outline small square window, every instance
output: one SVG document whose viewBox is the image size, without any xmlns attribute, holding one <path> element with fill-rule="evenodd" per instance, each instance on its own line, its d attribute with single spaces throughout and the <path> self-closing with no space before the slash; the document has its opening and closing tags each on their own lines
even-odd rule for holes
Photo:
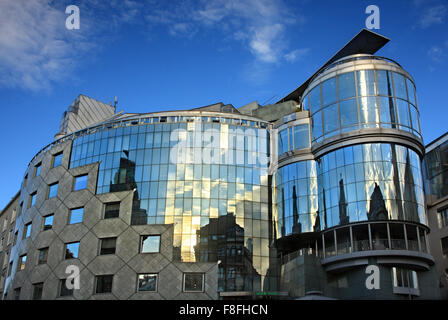
<svg viewBox="0 0 448 320">
<path fill-rule="evenodd" d="M 18 271 L 20 271 L 24 270 L 26 265 L 27 255 L 23 255 L 19 257 L 19 262 L 17 267 L 18 269 Z"/>
<path fill-rule="evenodd" d="M 65 259 L 77 259 L 79 255 L 79 242 L 75 242 L 71 243 L 67 243 L 66 245 L 65 254 Z"/>
<path fill-rule="evenodd" d="M 16 231 L 14 235 L 14 239 L 13 246 L 15 246 L 17 242 L 18 235 L 18 231 Z"/>
<path fill-rule="evenodd" d="M 41 163 L 38 163 L 34 168 L 34 176 L 36 177 L 40 175 Z"/>
<path fill-rule="evenodd" d="M 30 208 L 35 205 L 36 200 L 37 196 L 37 192 L 33 192 L 35 193 L 30 194 L 29 207 Z"/>
<path fill-rule="evenodd" d="M 29 237 L 30 237 L 31 233 L 31 229 L 32 225 L 33 224 L 29 223 L 27 224 L 26 224 L 24 228 L 23 239 L 25 239 Z"/>
<path fill-rule="evenodd" d="M 19 206 L 18 212 L 17 213 L 17 217 L 21 215 L 23 208 L 23 201 L 22 201 Z"/>
<path fill-rule="evenodd" d="M 120 202 L 114 202 L 112 203 L 106 203 L 105 206 L 105 210 L 104 219 L 117 218 L 119 217 L 120 206 Z"/>
<path fill-rule="evenodd" d="M 83 176 L 79 176 L 75 177 L 74 191 L 82 190 L 87 188 L 88 175 L 81 175 Z"/>
<path fill-rule="evenodd" d="M 38 264 L 45 264 L 47 263 L 48 255 L 49 248 L 47 247 L 45 248 L 39 249 Z"/>
<path fill-rule="evenodd" d="M 84 208 L 76 208 L 78 209 L 73 209 L 71 210 L 69 224 L 72 224 L 81 223 L 83 219 Z"/>
<path fill-rule="evenodd" d="M 102 275 L 100 276 L 96 276 L 96 284 L 95 293 L 111 293 L 112 291 L 113 275 Z"/>
<path fill-rule="evenodd" d="M 48 196 L 48 199 L 52 198 L 56 196 L 57 196 L 58 190 L 58 183 L 56 183 L 49 186 Z"/>
<path fill-rule="evenodd" d="M 46 216 L 43 218 L 43 222 L 42 231 L 44 231 L 52 229 L 53 224 L 53 220 L 54 216 L 53 214 Z"/>
<path fill-rule="evenodd" d="M 156 274 L 139 274 L 138 277 L 138 291 L 141 292 L 156 292 L 157 290 L 157 279 L 158 275 Z"/>
<path fill-rule="evenodd" d="M 448 237 L 445 237 L 441 239 L 441 243 L 442 251 L 443 256 L 446 257 L 448 256 Z"/>
<path fill-rule="evenodd" d="M 160 235 L 144 235 L 146 236 L 141 236 L 141 247 L 140 252 L 143 253 L 158 253 L 160 250 Z"/>
<path fill-rule="evenodd" d="M 33 300 L 40 300 L 42 299 L 43 287 L 43 283 L 35 283 L 37 284 L 33 284 Z"/>
<path fill-rule="evenodd" d="M 110 238 L 104 238 L 99 241 L 101 241 L 100 250 L 100 255 L 115 254 L 116 246 L 116 237 L 112 237 Z"/>
<path fill-rule="evenodd" d="M 26 187 L 28 178 L 28 174 L 26 174 L 24 178 L 23 185 L 22 187 L 24 187 L 22 188 Z"/>
<path fill-rule="evenodd" d="M 53 156 L 53 168 L 62 165 L 62 159 L 63 153 L 61 152 Z"/>
<path fill-rule="evenodd" d="M 72 289 L 69 289 L 67 286 L 66 280 L 68 279 L 61 279 L 60 282 L 59 287 L 60 285 L 59 296 L 63 297 L 68 296 L 73 296 L 73 291 L 74 291 L 73 287 Z M 72 284 L 73 286 L 74 279 L 71 279 Z"/>
<path fill-rule="evenodd" d="M 14 299 L 16 300 L 20 300 L 21 287 L 20 289 L 20 287 L 15 289 L 14 290 Z"/>
<path fill-rule="evenodd" d="M 185 273 L 184 276 L 184 292 L 203 292 L 204 280 L 204 274 L 202 273 Z"/>
</svg>

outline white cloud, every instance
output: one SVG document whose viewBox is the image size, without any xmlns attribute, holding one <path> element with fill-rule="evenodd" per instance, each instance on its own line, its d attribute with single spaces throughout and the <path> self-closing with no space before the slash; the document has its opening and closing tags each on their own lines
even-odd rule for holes
<svg viewBox="0 0 448 320">
<path fill-rule="evenodd" d="M 7 0 L 0 3 L 0 86 L 30 89 L 34 91 L 50 88 L 52 83 L 68 78 L 69 74 L 73 67 L 76 56 L 87 50 L 90 46 L 77 31 L 70 31 L 65 28 L 65 21 L 68 16 L 64 10 L 58 10 L 51 6 L 44 0 Z"/>
<path fill-rule="evenodd" d="M 301 59 L 309 52 L 309 48 L 303 48 L 301 49 L 297 49 L 290 52 L 284 55 L 285 60 L 291 63 Z"/>
<path fill-rule="evenodd" d="M 443 62 L 446 57 L 446 54 L 444 50 L 439 46 L 433 45 L 435 46 L 430 47 L 430 48 L 427 53 L 431 60 L 435 61 L 433 62 L 439 62 L 437 63 Z"/>
<path fill-rule="evenodd" d="M 440 24 L 443 23 L 447 13 L 447 6 L 442 4 L 435 6 L 425 9 L 421 18 L 419 22 L 421 27 L 426 28 L 436 24 Z"/>
<path fill-rule="evenodd" d="M 264 63 L 276 63 L 285 58 L 285 51 L 288 46 L 285 33 L 288 26 L 304 24 L 305 18 L 296 12 L 292 14 L 281 0 L 212 0 L 193 2 L 187 0 L 164 8 L 154 7 L 146 16 L 146 20 L 153 25 L 166 25 L 171 35 L 180 36 L 186 35 L 190 36 L 201 28 L 208 30 L 219 31 L 225 34 L 225 39 L 231 39 L 241 42 L 254 56 L 257 61 Z M 178 32 L 174 29 L 184 29 L 191 32 Z"/>
</svg>

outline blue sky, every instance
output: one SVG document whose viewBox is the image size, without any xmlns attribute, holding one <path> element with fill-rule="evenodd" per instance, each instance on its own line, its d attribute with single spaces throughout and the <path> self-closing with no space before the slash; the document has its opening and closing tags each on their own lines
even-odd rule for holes
<svg viewBox="0 0 448 320">
<path fill-rule="evenodd" d="M 395 59 L 413 76 L 416 82 L 424 142 L 428 143 L 448 130 L 446 96 L 448 83 L 444 77 L 448 72 L 448 0 L 397 0 L 379 1 L 347 0 L 343 1 L 279 0 L 186 0 L 182 1 L 130 0 L 53 1 L 43 0 L 0 0 L 0 105 L 3 120 L 0 129 L 2 153 L 1 164 L 0 208 L 4 207 L 19 188 L 28 163 L 41 148 L 51 142 L 58 129 L 62 113 L 80 93 L 107 103 L 118 97 L 118 110 L 129 112 L 147 112 L 198 107 L 218 102 L 229 103 L 239 107 L 256 100 L 261 104 L 276 101 L 297 87 L 365 26 L 367 5 L 374 4 L 380 8 L 380 29 L 375 31 L 392 40 L 376 54 Z M 72 3 L 80 8 L 80 30 L 65 29 L 65 8 Z"/>
</svg>

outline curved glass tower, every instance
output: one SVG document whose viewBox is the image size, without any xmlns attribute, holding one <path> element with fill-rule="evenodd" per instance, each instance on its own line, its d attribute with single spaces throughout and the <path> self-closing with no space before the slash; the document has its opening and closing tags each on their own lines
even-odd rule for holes
<svg viewBox="0 0 448 320">
<path fill-rule="evenodd" d="M 421 161 L 424 154 L 414 80 L 400 65 L 392 60 L 367 54 L 353 54 L 338 59 L 321 68 L 302 88 L 300 111 L 284 117 L 277 126 L 278 166 L 274 180 L 275 198 L 273 215 L 277 217 L 278 241 L 282 265 L 281 286 L 302 296 L 307 291 L 323 291 L 327 294 L 346 298 L 368 298 L 376 296 L 385 298 L 418 297 L 423 290 L 418 285 L 420 271 L 430 271 L 435 259 L 428 253 L 427 240 L 428 231 L 422 178 Z M 327 277 L 328 285 L 323 287 L 313 282 L 293 288 L 287 282 L 297 270 L 292 269 L 290 260 L 302 261 L 304 270 L 309 256 L 317 257 Z M 362 274 L 367 266 L 372 264 L 379 267 L 380 272 L 390 281 L 388 289 L 374 293 L 361 285 Z M 351 286 L 357 286 L 355 290 L 347 290 Z"/>
</svg>

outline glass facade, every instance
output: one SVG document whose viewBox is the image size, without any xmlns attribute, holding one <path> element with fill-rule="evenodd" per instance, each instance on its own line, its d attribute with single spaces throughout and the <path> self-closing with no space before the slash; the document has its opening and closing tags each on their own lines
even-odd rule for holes
<svg viewBox="0 0 448 320">
<path fill-rule="evenodd" d="M 370 69 L 340 74 L 321 83 L 310 90 L 302 101 L 303 109 L 310 110 L 312 117 L 312 142 L 319 142 L 334 135 L 364 128 L 392 128 L 410 132 L 421 138 L 419 115 L 416 102 L 415 87 L 412 80 L 399 73 L 386 70 Z"/>
<path fill-rule="evenodd" d="M 69 168 L 100 162 L 97 187 L 97 194 L 135 189 L 131 221 L 133 225 L 150 224 L 174 224 L 174 260 L 186 262 L 212 262 L 221 261 L 219 275 L 219 291 L 244 291 L 261 290 L 269 267 L 269 190 L 268 177 L 269 135 L 265 125 L 248 120 L 205 117 L 159 117 L 167 123 L 153 123 L 100 130 L 74 139 Z"/>
<path fill-rule="evenodd" d="M 278 221 L 278 236 L 286 236 L 295 233 L 312 232 L 316 229 L 320 232 L 320 227 L 316 224 L 318 211 L 318 194 L 316 161 L 301 161 L 281 167 L 275 175 L 274 179 L 275 183 L 274 204 Z"/>
<path fill-rule="evenodd" d="M 310 135 L 309 128 L 309 124 L 299 124 L 297 125 L 291 126 L 287 128 L 280 130 L 278 134 L 278 155 L 281 155 L 289 151 L 307 148 L 311 147 Z"/>
<path fill-rule="evenodd" d="M 438 199 L 442 198 L 448 195 L 448 141 L 441 144 L 426 154 L 424 158 L 424 170 L 423 170 L 425 181 L 425 190 L 426 194 L 434 197 Z"/>
<path fill-rule="evenodd" d="M 412 150 L 403 146 L 386 143 L 373 143 L 352 146 L 339 149 L 325 155 L 318 160 L 319 211 L 321 223 L 328 228 L 346 223 L 371 220 L 406 220 L 426 224 L 425 209 L 420 160 L 418 154 Z"/>
</svg>

